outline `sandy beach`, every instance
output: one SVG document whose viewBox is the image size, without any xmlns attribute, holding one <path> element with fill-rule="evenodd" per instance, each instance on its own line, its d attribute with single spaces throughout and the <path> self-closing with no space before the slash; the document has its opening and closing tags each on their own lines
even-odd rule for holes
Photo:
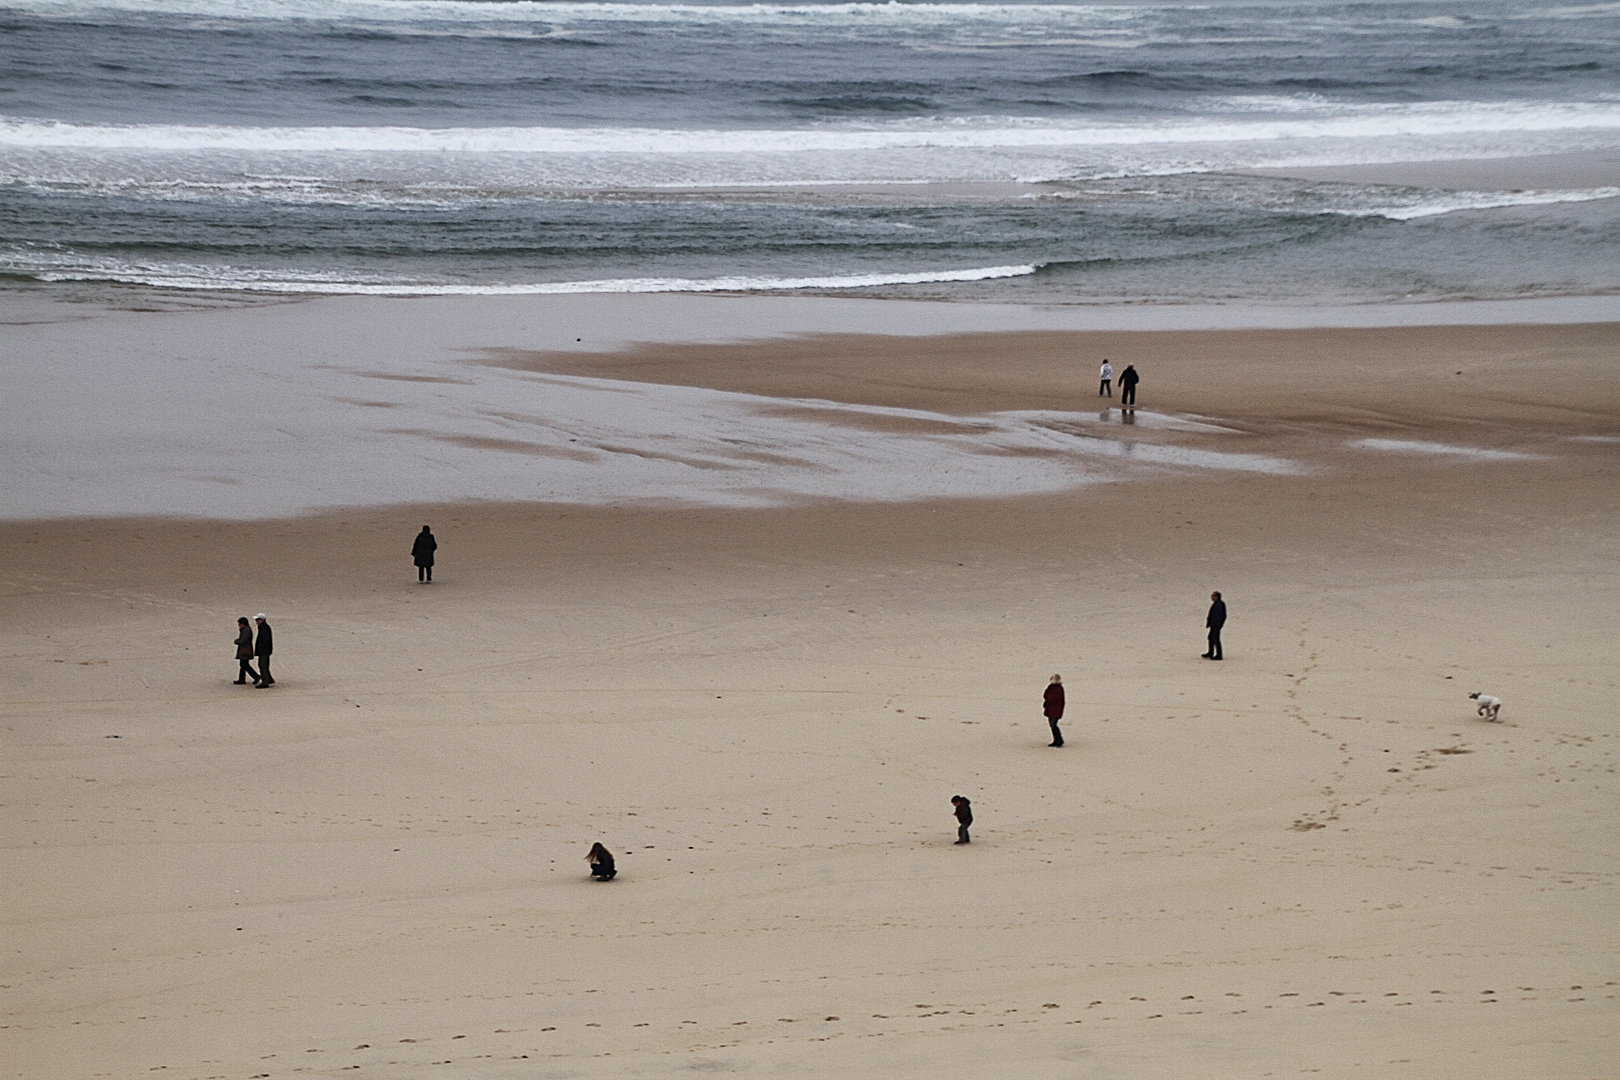
<svg viewBox="0 0 1620 1080">
<path fill-rule="evenodd" d="M 657 345 L 662 298 L 594 322 L 602 341 L 505 301 L 354 301 L 11 320 L 0 674 L 5 722 L 5 1076 L 24 1078 L 534 1077 L 720 1074 L 853 1076 L 1597 1078 L 1614 1076 L 1617 994 L 1615 797 L 1620 429 L 1619 322 L 1110 331 L 1028 311 L 991 325 L 949 325 L 922 307 L 791 320 L 762 299 L 766 335 L 717 298 Z M 234 622 L 264 610 L 276 630 L 275 688 L 232 686 Z M 1094 392 L 1101 356 L 1144 372 L 1135 424 Z M 1219 588 L 1231 609 L 1222 664 L 1200 659 L 1207 595 Z M 1050 749 L 1039 698 L 1053 671 L 1067 685 L 1066 746 Z M 424 521 L 441 542 L 434 583 L 419 586 L 407 552 Z M 594 840 L 618 855 L 618 879 L 592 883 L 583 856 Z M 953 793 L 974 801 L 973 844 L 954 847 Z M 515 493 L 568 470 L 573 494 L 538 501 Z M 1500 724 L 1473 715 L 1471 691 L 1504 698 Z M 167 358 L 188 375 L 144 386 L 139 373 Z M 665 499 L 615 497 L 616 485 L 673 486 Z M 865 487 L 858 501 L 830 497 L 812 478 Z M 743 439 L 793 439 L 774 460 Z M 44 375 L 74 373 L 74 406 Z"/>
</svg>

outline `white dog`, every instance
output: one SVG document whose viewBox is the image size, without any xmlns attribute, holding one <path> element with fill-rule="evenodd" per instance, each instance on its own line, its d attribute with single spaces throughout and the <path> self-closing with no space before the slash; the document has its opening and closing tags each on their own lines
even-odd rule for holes
<svg viewBox="0 0 1620 1080">
<path fill-rule="evenodd" d="M 1488 721 L 1496 721 L 1503 702 L 1497 697 L 1479 692 L 1469 694 L 1469 698 L 1477 701 L 1477 715 L 1485 717 Z"/>
</svg>

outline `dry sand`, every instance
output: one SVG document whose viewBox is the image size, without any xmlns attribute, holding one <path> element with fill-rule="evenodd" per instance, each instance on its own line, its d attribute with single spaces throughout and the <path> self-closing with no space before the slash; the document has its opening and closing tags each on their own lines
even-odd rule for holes
<svg viewBox="0 0 1620 1080">
<path fill-rule="evenodd" d="M 1143 365 L 1143 408 L 1202 417 L 1229 432 L 1119 431 L 1146 442 L 1233 439 L 1306 465 L 1302 476 L 1140 477 L 1037 498 L 724 511 L 471 504 L 376 509 L 261 522 L 45 521 L 0 525 L 0 661 L 5 719 L 5 1075 L 20 1078 L 571 1077 L 719 1074 L 885 1077 L 1226 1077 L 1597 1078 L 1617 1075 L 1616 761 L 1620 399 L 1616 326 L 933 340 L 825 339 L 616 355 L 472 354 L 479 363 L 950 412 L 1073 407 L 1074 356 Z M 232 687 L 234 617 L 264 609 L 277 631 L 276 688 Z M 1048 749 L 1039 695 L 1054 670 L 1068 686 L 1067 746 Z M 1199 659 L 1209 590 L 1230 602 L 1224 663 Z M 406 552 L 424 520 L 441 538 L 437 581 L 418 586 Z M 620 855 L 617 881 L 591 883 L 582 857 L 595 839 Z M 950 795 L 974 800 L 974 844 L 955 848 Z M 1506 699 L 1499 725 L 1472 716 L 1473 689 Z"/>
</svg>

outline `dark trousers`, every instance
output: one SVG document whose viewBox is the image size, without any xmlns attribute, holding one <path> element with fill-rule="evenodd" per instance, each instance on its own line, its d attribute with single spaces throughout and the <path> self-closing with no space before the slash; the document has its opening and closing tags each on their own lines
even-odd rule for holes
<svg viewBox="0 0 1620 1080">
<path fill-rule="evenodd" d="M 1053 741 L 1052 746 L 1063 746 L 1063 741 L 1058 719 L 1048 718 L 1049 725 L 1051 729 Z"/>
<path fill-rule="evenodd" d="M 970 822 L 960 822 L 958 829 L 958 843 L 969 843 L 969 828 Z"/>
<path fill-rule="evenodd" d="M 1125 384 L 1121 383 L 1121 401 L 1122 405 L 1134 405 L 1136 398 L 1136 388 L 1135 384 Z"/>
<path fill-rule="evenodd" d="M 275 681 L 270 672 L 270 659 L 269 655 L 262 655 L 258 657 L 260 672 L 259 677 L 259 681 L 266 685 L 273 684 Z"/>
<path fill-rule="evenodd" d="M 251 665 L 252 657 L 239 657 L 239 670 L 237 682 L 244 682 L 250 679 L 255 682 L 259 681 L 259 675 L 254 670 Z"/>
<path fill-rule="evenodd" d="M 1102 379 L 1100 385 L 1099 396 L 1107 396 L 1112 397 L 1111 386 L 1111 380 L 1107 379 Z"/>
<path fill-rule="evenodd" d="M 1210 627 L 1208 633 L 1208 651 L 1206 655 L 1215 659 L 1222 659 L 1221 627 Z"/>
<path fill-rule="evenodd" d="M 419 582 L 428 581 L 432 581 L 432 566 L 418 566 L 419 576 Z"/>
</svg>

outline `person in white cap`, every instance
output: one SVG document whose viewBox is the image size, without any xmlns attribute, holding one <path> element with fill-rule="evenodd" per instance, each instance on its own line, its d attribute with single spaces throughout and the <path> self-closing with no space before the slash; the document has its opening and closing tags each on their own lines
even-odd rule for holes
<svg viewBox="0 0 1620 1080">
<path fill-rule="evenodd" d="M 1112 397 L 1111 386 L 1113 375 L 1113 369 L 1110 362 L 1105 359 L 1100 368 L 1100 381 L 1099 396 L 1105 396 Z"/>
<path fill-rule="evenodd" d="M 265 613 L 261 612 L 256 615 L 257 632 L 255 652 L 259 662 L 259 680 L 254 684 L 256 688 L 266 688 L 273 685 L 275 681 L 271 674 L 269 665 L 273 647 L 273 634 Z"/>
</svg>

